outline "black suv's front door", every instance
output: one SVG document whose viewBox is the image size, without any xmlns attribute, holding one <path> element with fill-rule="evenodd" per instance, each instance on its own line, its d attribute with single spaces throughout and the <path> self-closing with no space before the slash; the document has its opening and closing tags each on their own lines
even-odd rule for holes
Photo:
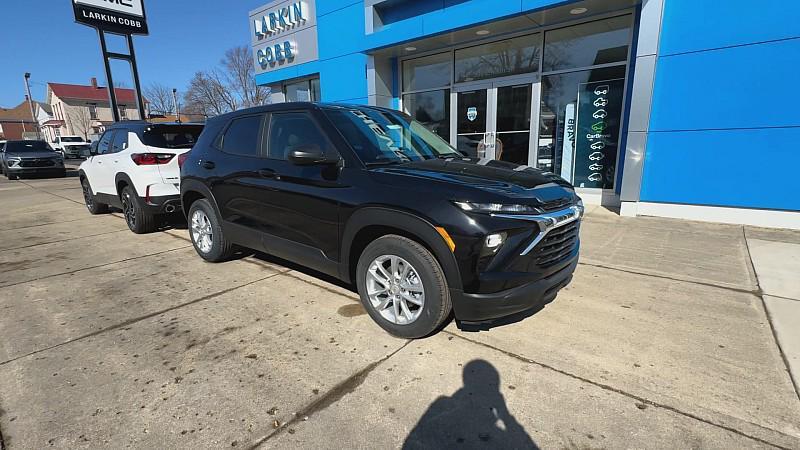
<svg viewBox="0 0 800 450">
<path fill-rule="evenodd" d="M 320 256 L 329 261 L 337 261 L 339 257 L 339 199 L 343 186 L 340 177 L 339 166 L 335 164 L 297 165 L 287 160 L 288 155 L 293 149 L 314 147 L 324 150 L 332 160 L 339 156 L 309 111 L 295 111 L 291 112 L 272 113 L 269 118 L 269 125 L 263 135 L 263 149 L 267 158 L 261 178 L 263 195 L 261 199 L 263 226 L 270 236 L 265 236 L 264 245 L 268 252 L 300 262 L 328 273 L 328 267 L 321 267 L 313 261 Z M 285 251 L 290 251 L 289 255 L 279 255 Z"/>
</svg>

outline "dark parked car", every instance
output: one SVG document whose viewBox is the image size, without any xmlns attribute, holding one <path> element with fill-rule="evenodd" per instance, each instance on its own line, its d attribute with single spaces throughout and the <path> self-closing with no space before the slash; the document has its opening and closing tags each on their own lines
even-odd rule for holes
<svg viewBox="0 0 800 450">
<path fill-rule="evenodd" d="M 222 261 L 232 256 L 236 246 L 260 250 L 356 285 L 366 311 L 382 327 L 396 336 L 411 338 L 426 336 L 439 328 L 452 311 L 459 323 L 483 325 L 516 313 L 523 313 L 549 302 L 570 281 L 578 260 L 580 220 L 584 206 L 568 183 L 554 174 L 511 163 L 465 157 L 428 129 L 400 112 L 375 107 L 300 103 L 285 103 L 240 111 L 210 119 L 193 150 L 182 158 L 181 195 L 194 248 L 207 261 Z"/>
<path fill-rule="evenodd" d="M 0 170 L 9 179 L 17 179 L 20 175 L 37 174 L 45 174 L 64 177 L 66 172 L 62 155 L 51 148 L 47 142 L 39 140 L 8 140 L 0 153 Z"/>
</svg>

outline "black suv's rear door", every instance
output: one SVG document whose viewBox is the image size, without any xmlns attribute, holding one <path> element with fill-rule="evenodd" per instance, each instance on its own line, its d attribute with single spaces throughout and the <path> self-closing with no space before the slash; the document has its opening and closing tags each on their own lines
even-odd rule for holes
<svg viewBox="0 0 800 450">
<path fill-rule="evenodd" d="M 205 173 L 224 222 L 225 232 L 231 234 L 232 241 L 256 248 L 260 246 L 260 238 L 258 232 L 262 230 L 263 212 L 261 199 L 263 195 L 259 170 L 269 164 L 262 156 L 261 147 L 263 129 L 265 122 L 265 114 L 254 114 L 233 118 L 214 143 L 215 150 L 206 155 L 206 159 L 199 161 L 200 169 Z"/>
</svg>

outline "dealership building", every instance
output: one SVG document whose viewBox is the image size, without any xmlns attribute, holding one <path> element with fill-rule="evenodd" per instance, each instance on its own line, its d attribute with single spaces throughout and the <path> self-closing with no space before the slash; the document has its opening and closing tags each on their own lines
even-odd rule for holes
<svg viewBox="0 0 800 450">
<path fill-rule="evenodd" d="M 272 2 L 251 12 L 249 21 L 257 83 L 272 88 L 272 102 L 315 101 L 367 104 L 403 110 L 470 156 L 509 161 L 549 170 L 572 182 L 586 203 L 619 207 L 621 215 L 648 215 L 800 229 L 800 190 L 794 178 L 800 174 L 800 93 L 796 86 L 800 70 L 800 1 L 599 0 L 569 1 L 541 0 L 290 0 Z"/>
</svg>

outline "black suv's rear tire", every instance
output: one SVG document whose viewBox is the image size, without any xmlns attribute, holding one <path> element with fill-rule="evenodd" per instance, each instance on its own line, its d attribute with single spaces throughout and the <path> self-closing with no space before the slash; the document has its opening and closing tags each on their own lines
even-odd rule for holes
<svg viewBox="0 0 800 450">
<path fill-rule="evenodd" d="M 225 238 L 220 221 L 216 214 L 214 209 L 207 199 L 200 199 L 192 203 L 187 217 L 190 237 L 194 247 L 199 256 L 210 262 L 219 262 L 227 260 L 233 255 L 235 249 L 232 243 Z"/>
<path fill-rule="evenodd" d="M 356 283 L 363 306 L 368 313 L 381 327 L 394 336 L 405 338 L 419 338 L 429 335 L 438 329 L 449 315 L 452 308 L 447 282 L 439 262 L 425 247 L 410 239 L 397 235 L 386 235 L 370 243 L 360 255 L 356 271 Z"/>
<path fill-rule="evenodd" d="M 156 223 L 155 216 L 145 211 L 140 202 L 139 198 L 136 194 L 135 190 L 130 186 L 125 186 L 121 193 L 121 201 L 126 222 L 130 230 L 137 234 L 143 234 L 153 232 L 156 228 Z"/>
<path fill-rule="evenodd" d="M 91 188 L 90 184 L 86 178 L 82 178 L 81 183 L 85 204 L 90 213 L 94 215 L 103 214 L 108 213 L 108 205 L 97 201 L 94 196 Z"/>
</svg>

